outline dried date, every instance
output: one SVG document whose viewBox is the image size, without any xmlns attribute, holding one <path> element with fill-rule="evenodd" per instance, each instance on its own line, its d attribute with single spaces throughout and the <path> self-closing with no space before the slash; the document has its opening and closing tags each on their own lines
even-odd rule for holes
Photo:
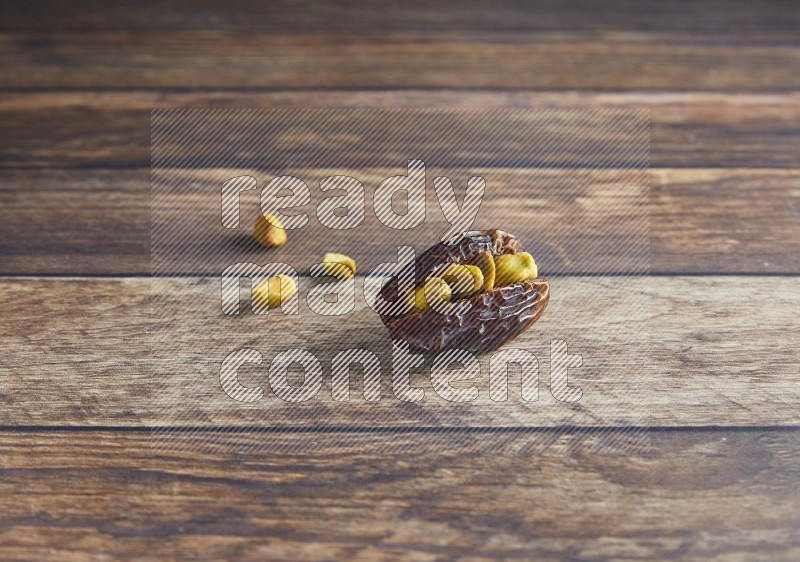
<svg viewBox="0 0 800 562">
<path fill-rule="evenodd" d="M 404 296 L 400 280 L 413 277 L 418 300 L 421 287 L 427 287 L 426 281 L 433 279 L 455 264 L 479 266 L 484 274 L 480 288 L 462 299 L 470 303 L 466 310 L 444 313 L 432 307 L 412 306 L 410 311 L 395 306 L 380 316 L 394 339 L 404 340 L 415 351 L 432 352 L 455 348 L 477 353 L 495 349 L 530 327 L 543 313 L 549 300 L 549 285 L 546 278 L 539 277 L 535 263 L 515 236 L 500 230 L 487 230 L 462 233 L 432 247 L 419 256 L 408 268 L 388 281 L 381 290 L 381 297 L 386 301 L 398 303 L 409 296 Z M 493 286 L 494 277 L 508 284 Z"/>
</svg>

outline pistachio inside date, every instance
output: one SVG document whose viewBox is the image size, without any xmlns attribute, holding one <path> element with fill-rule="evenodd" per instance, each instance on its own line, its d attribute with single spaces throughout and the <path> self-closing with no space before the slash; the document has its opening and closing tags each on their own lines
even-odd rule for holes
<svg viewBox="0 0 800 562">
<path fill-rule="evenodd" d="M 549 300 L 549 285 L 546 278 L 538 277 L 538 269 L 534 260 L 515 236 L 500 230 L 467 231 L 428 249 L 402 272 L 388 281 L 381 290 L 381 297 L 390 303 L 402 299 L 413 306 L 399 310 L 395 307 L 380 316 L 394 339 L 405 340 L 414 351 L 432 352 L 455 348 L 477 353 L 496 349 L 532 325 L 542 314 Z M 454 304 L 465 300 L 470 306 L 455 307 L 444 312 L 435 303 L 441 299 Z M 413 288 L 401 287 L 400 279 L 413 278 Z"/>
</svg>

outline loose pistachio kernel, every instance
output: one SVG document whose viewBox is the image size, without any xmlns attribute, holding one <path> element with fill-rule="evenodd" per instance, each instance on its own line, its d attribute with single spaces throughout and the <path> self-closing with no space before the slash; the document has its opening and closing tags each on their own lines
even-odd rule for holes
<svg viewBox="0 0 800 562">
<path fill-rule="evenodd" d="M 341 278 L 354 278 L 356 271 L 356 265 L 355 260 L 343 254 L 337 253 L 326 253 L 323 258 L 323 270 L 329 275 Z"/>
<path fill-rule="evenodd" d="M 462 298 L 473 294 L 478 291 L 483 287 L 484 281 L 483 274 L 479 267 L 472 265 L 452 264 L 445 269 L 441 277 L 447 283 L 451 290 L 453 298 Z"/>
<path fill-rule="evenodd" d="M 495 257 L 496 274 L 495 281 L 495 287 L 501 287 L 511 285 L 525 280 L 537 278 L 538 273 L 536 264 L 531 254 L 524 252 L 518 252 L 514 254 L 503 254 Z"/>
<path fill-rule="evenodd" d="M 254 287 L 252 291 L 252 299 L 257 308 L 274 308 L 295 295 L 297 291 L 297 287 L 293 278 L 284 274 L 278 274 L 267 279 L 261 282 Z"/>
<path fill-rule="evenodd" d="M 480 253 L 476 256 L 474 265 L 478 267 L 481 271 L 483 276 L 483 284 L 484 288 L 487 292 L 491 292 L 494 289 L 496 272 L 495 263 L 492 253 L 488 251 L 485 251 Z"/>
<path fill-rule="evenodd" d="M 452 295 L 450 288 L 444 280 L 440 278 L 430 278 L 422 285 L 416 288 L 413 294 L 413 306 L 418 310 L 422 311 L 432 307 L 439 302 L 446 302 L 450 300 Z"/>
<path fill-rule="evenodd" d="M 253 231 L 253 236 L 262 246 L 273 247 L 284 245 L 287 239 L 286 231 L 283 227 L 282 223 L 273 215 L 260 213 L 257 218 Z"/>
</svg>

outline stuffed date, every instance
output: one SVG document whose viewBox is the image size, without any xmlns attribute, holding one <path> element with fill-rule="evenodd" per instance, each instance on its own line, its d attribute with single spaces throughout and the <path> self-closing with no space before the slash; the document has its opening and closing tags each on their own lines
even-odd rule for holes
<svg viewBox="0 0 800 562">
<path fill-rule="evenodd" d="M 478 353 L 496 349 L 532 325 L 542 314 L 549 300 L 548 279 L 539 277 L 535 262 L 516 237 L 499 229 L 461 233 L 430 248 L 382 287 L 380 295 L 384 302 L 392 303 L 383 310 L 381 316 L 393 339 L 405 341 L 414 351 L 433 352 L 456 348 Z"/>
</svg>

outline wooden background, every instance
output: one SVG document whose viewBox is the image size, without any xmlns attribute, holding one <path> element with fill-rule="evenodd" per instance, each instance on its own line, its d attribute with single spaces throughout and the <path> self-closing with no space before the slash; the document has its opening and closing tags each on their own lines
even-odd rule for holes
<svg viewBox="0 0 800 562">
<path fill-rule="evenodd" d="M 326 560 L 580 559 L 793 560 L 800 559 L 800 386 L 798 382 L 800 235 L 800 11 L 793 2 L 477 2 L 408 1 L 361 8 L 345 2 L 228 2 L 187 2 L 4 2 L 0 7 L 0 404 L 0 558 L 7 560 L 161 559 Z M 147 363 L 144 307 L 149 296 L 149 120 L 151 108 L 192 107 L 637 107 L 651 110 L 651 285 L 645 296 L 659 304 L 654 355 L 647 365 L 630 365 L 624 376 L 640 383 L 642 401 L 625 403 L 653 415 L 645 446 L 630 446 L 637 434 L 609 423 L 498 428 L 337 428 L 229 432 L 224 418 L 199 434 L 207 449 L 152 449 L 151 426 L 159 414 L 148 400 L 158 379 Z"/>
</svg>

